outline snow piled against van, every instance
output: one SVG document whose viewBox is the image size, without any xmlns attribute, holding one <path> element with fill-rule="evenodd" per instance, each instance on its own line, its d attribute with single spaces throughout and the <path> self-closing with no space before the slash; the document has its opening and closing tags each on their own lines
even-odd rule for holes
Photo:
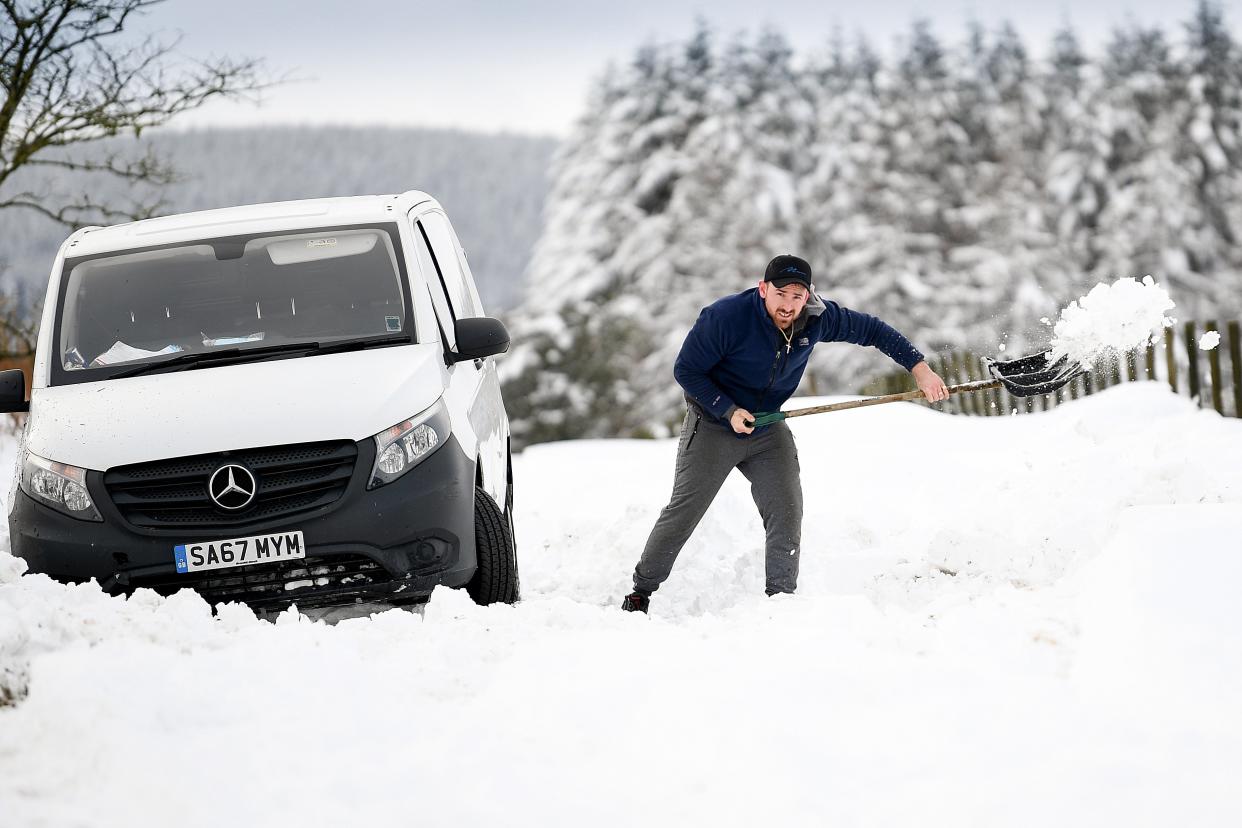
<svg viewBox="0 0 1242 828">
<path fill-rule="evenodd" d="M 525 600 L 516 607 L 475 608 L 461 592 L 438 591 L 422 613 L 397 610 L 327 624 L 290 611 L 271 624 L 234 605 L 213 614 L 197 596 L 109 598 L 92 585 L 68 587 L 22 573 L 22 563 L 0 552 L 0 754 L 0 823 L 9 826 L 136 826 L 248 824 L 673 825 L 1235 825 L 1242 822 L 1236 784 L 1242 770 L 1242 422 L 1200 410 L 1154 383 L 1125 385 L 1043 414 L 996 418 L 948 417 L 917 406 L 888 406 L 796 420 L 807 508 L 800 593 L 768 600 L 762 593 L 762 530 L 743 479 L 731 478 L 644 618 L 616 610 L 636 558 L 671 485 L 674 441 L 592 441 L 536 446 L 517 459 L 517 525 Z M 14 447 L 9 438 L 0 457 L 6 481 Z"/>
</svg>

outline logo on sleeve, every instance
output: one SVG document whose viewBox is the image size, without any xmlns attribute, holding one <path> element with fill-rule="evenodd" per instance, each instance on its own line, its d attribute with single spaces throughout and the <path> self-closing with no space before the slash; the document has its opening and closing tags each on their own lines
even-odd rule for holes
<svg viewBox="0 0 1242 828">
<path fill-rule="evenodd" d="M 809 346 L 810 342 L 808 337 L 803 337 L 798 340 L 798 346 L 800 347 Z"/>
</svg>

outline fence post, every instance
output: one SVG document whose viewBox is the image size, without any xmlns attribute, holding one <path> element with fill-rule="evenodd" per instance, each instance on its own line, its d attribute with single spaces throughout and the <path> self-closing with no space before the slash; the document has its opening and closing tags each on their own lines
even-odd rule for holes
<svg viewBox="0 0 1242 828">
<path fill-rule="evenodd" d="M 1008 413 L 1004 406 L 1003 388 L 995 388 L 987 393 L 987 397 L 990 401 L 992 413 L 997 416 Z"/>
<path fill-rule="evenodd" d="M 971 375 L 976 377 L 981 380 L 989 378 L 990 375 L 985 371 L 981 358 L 977 355 L 972 353 L 970 359 L 970 364 L 972 367 Z M 980 414 L 986 416 L 989 414 L 989 401 L 991 397 L 991 392 L 985 391 L 975 396 L 978 402 L 978 409 Z"/>
<path fill-rule="evenodd" d="M 1150 341 L 1145 350 L 1145 359 L 1146 379 L 1151 380 L 1157 380 L 1154 344 Z"/>
<path fill-rule="evenodd" d="M 977 362 L 975 356 L 972 352 L 967 351 L 963 359 L 967 382 L 974 382 L 979 378 Z M 978 393 L 972 393 L 970 399 L 970 405 L 971 413 L 977 415 L 984 414 L 981 404 L 981 395 Z"/>
<path fill-rule="evenodd" d="M 1196 400 L 1200 395 L 1200 380 L 1199 375 L 1197 349 L 1195 341 L 1195 324 L 1192 320 L 1184 324 L 1186 349 L 1188 358 L 1188 378 L 1190 397 Z"/>
<path fill-rule="evenodd" d="M 1172 327 L 1167 327 L 1164 332 L 1164 341 L 1168 381 L 1172 391 L 1176 394 L 1178 391 L 1177 370 L 1175 354 L 1175 335 Z"/>
<path fill-rule="evenodd" d="M 952 376 L 951 385 L 961 384 L 961 359 L 958 352 L 954 351 L 950 356 L 950 361 Z M 955 397 L 950 397 L 955 413 L 961 414 L 965 414 L 965 402 L 960 394 Z"/>
<path fill-rule="evenodd" d="M 977 355 L 972 353 L 971 358 L 971 363 L 973 366 L 973 375 L 982 380 L 990 378 L 990 374 L 986 372 L 982 359 Z M 977 396 L 980 413 L 985 416 L 989 415 L 990 401 L 994 391 L 985 391 Z"/>
<path fill-rule="evenodd" d="M 1209 373 L 1211 384 L 1211 395 L 1213 408 L 1219 413 L 1223 415 L 1223 400 L 1221 382 L 1220 349 L 1219 345 L 1207 352 L 1209 367 Z M 1206 324 L 1206 330 L 1219 332 L 1216 320 L 1208 320 Z"/>
<path fill-rule="evenodd" d="M 1137 355 L 1135 351 L 1131 350 L 1126 353 L 1125 357 L 1127 381 L 1132 382 L 1137 381 L 1138 377 L 1137 359 Z"/>
<path fill-rule="evenodd" d="M 1238 321 L 1232 321 L 1227 326 L 1230 354 L 1233 386 L 1234 416 L 1242 419 L 1242 331 Z"/>
</svg>

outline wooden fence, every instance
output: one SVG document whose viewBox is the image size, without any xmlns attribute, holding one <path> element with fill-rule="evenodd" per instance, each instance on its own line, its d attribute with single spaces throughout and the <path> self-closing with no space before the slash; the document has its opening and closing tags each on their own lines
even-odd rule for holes
<svg viewBox="0 0 1242 828">
<path fill-rule="evenodd" d="M 1122 359 L 1095 368 L 1052 394 L 1023 398 L 1014 397 L 1002 388 L 954 396 L 937 407 L 950 413 L 987 416 L 1045 411 L 1061 403 L 1087 396 L 1110 386 L 1129 381 L 1165 381 L 1174 392 L 1188 397 L 1224 416 L 1242 417 L 1242 328 L 1237 320 L 1221 326 L 1212 320 L 1202 324 L 1190 320 L 1165 330 L 1162 342 L 1129 353 Z M 988 378 L 980 356 L 968 351 L 928 356 L 928 362 L 950 386 Z M 902 392 L 916 387 L 908 373 L 898 372 L 870 381 L 860 392 L 867 396 Z M 1215 348 L 1203 352 L 1198 345 L 1200 337 L 1209 330 L 1218 332 L 1221 340 Z"/>
</svg>

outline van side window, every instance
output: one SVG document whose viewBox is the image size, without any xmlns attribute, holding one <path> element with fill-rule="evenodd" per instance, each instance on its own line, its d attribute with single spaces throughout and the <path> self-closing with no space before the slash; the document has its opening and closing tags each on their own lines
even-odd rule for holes
<svg viewBox="0 0 1242 828">
<path fill-rule="evenodd" d="M 456 349 L 454 323 L 456 318 L 452 311 L 445 288 L 444 282 L 439 273 L 419 222 L 413 222 L 414 248 L 419 267 L 429 291 L 437 320 L 439 324 L 442 338 L 449 349 Z"/>
<path fill-rule="evenodd" d="M 482 315 L 477 304 L 461 259 L 457 243 L 447 218 L 440 212 L 430 212 L 420 217 L 420 222 L 424 227 L 441 274 L 456 318 L 476 317 Z"/>
</svg>

